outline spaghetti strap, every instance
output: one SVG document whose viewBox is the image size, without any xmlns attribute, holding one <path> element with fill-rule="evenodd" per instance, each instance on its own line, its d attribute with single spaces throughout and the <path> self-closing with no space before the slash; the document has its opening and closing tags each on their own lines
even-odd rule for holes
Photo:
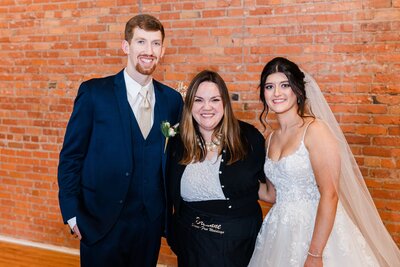
<svg viewBox="0 0 400 267">
<path fill-rule="evenodd" d="M 274 133 L 274 132 L 273 130 L 269 136 L 268 140 L 268 144 L 266 152 L 267 157 L 269 153 L 269 149 L 271 138 Z"/>
<path fill-rule="evenodd" d="M 312 119 L 312 120 L 308 122 L 305 128 L 303 133 L 302 142 L 304 142 L 304 139 L 308 128 L 311 123 L 315 121 L 315 119 Z"/>
</svg>

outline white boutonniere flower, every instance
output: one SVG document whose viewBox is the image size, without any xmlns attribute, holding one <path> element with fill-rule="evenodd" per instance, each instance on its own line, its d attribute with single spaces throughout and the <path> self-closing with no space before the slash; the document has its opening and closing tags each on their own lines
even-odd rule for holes
<svg viewBox="0 0 400 267">
<path fill-rule="evenodd" d="M 167 139 L 165 140 L 164 153 L 165 153 L 169 138 L 172 137 L 173 137 L 177 134 L 179 130 L 178 125 L 179 127 L 179 123 L 178 123 L 171 127 L 170 123 L 167 121 L 163 121 L 161 124 L 161 131 L 164 136 Z"/>
</svg>

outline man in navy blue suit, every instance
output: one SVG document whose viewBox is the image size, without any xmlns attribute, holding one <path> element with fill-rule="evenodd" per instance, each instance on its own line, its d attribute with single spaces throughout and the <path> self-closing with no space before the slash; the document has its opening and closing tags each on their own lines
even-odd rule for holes
<svg viewBox="0 0 400 267">
<path fill-rule="evenodd" d="M 154 80 L 151 76 L 164 53 L 164 27 L 157 18 L 142 13 L 130 19 L 126 25 L 122 48 L 127 57 L 127 66 L 116 75 L 85 81 L 80 86 L 66 131 L 58 168 L 59 201 L 64 223 L 68 223 L 76 238 L 80 238 L 81 266 L 88 267 L 100 267 L 135 266 L 139 267 L 156 266 L 160 247 L 161 237 L 164 233 L 166 206 L 165 180 L 164 176 L 167 153 L 164 151 L 165 139 L 160 129 L 161 122 L 168 121 L 172 126 L 178 122 L 183 104 L 181 95 L 171 88 Z"/>
</svg>

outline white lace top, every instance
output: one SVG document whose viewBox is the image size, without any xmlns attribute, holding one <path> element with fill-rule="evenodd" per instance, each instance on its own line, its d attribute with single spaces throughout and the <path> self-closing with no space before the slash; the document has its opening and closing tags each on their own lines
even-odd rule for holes
<svg viewBox="0 0 400 267">
<path fill-rule="evenodd" d="M 182 176 L 181 183 L 181 195 L 183 200 L 189 202 L 199 201 L 214 200 L 224 200 L 225 198 L 224 194 L 222 190 L 220 181 L 219 176 L 219 170 L 221 159 L 221 155 L 220 157 L 210 160 L 204 160 L 203 162 L 199 162 L 188 164 Z"/>
</svg>

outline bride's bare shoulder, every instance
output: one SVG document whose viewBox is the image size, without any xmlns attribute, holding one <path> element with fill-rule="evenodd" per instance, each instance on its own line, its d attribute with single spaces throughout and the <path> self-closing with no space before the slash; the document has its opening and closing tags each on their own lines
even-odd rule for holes
<svg viewBox="0 0 400 267">
<path fill-rule="evenodd" d="M 310 145 L 313 144 L 317 143 L 325 144 L 329 142 L 335 142 L 335 138 L 331 130 L 327 124 L 322 120 L 318 119 L 314 119 L 310 124 L 308 128 L 304 139 L 306 144 Z"/>
</svg>

